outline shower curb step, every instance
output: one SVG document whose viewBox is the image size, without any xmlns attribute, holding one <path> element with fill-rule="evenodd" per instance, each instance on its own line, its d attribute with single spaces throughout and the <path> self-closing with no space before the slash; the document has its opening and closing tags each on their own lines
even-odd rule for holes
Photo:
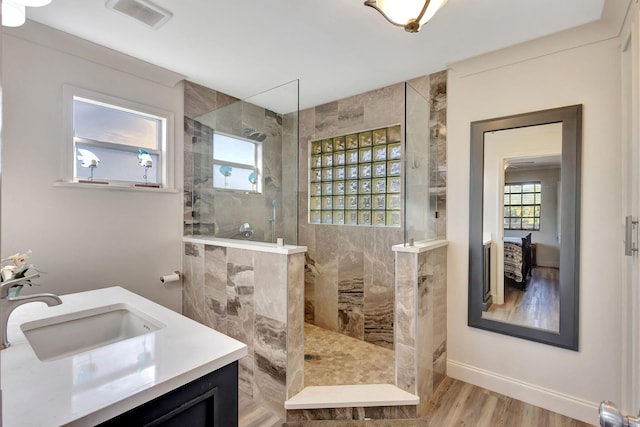
<svg viewBox="0 0 640 427">
<path fill-rule="evenodd" d="M 365 384 L 359 385 L 314 386 L 306 387 L 299 393 L 286 401 L 284 405 L 286 410 L 315 409 L 361 407 L 396 406 L 413 405 L 419 404 L 419 397 L 390 384 Z"/>
</svg>

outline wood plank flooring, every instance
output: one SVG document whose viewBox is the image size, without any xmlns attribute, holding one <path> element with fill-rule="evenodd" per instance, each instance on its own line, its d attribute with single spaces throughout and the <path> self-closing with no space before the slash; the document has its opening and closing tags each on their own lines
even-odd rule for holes
<svg viewBox="0 0 640 427">
<path fill-rule="evenodd" d="M 586 427 L 590 425 L 476 386 L 450 378 L 446 378 L 435 394 L 430 404 L 427 416 L 423 419 L 411 420 L 381 420 L 313 421 L 284 423 L 265 408 L 259 406 L 241 394 L 240 405 L 240 427 L 407 427 L 557 427 Z"/>
<path fill-rule="evenodd" d="M 533 427 L 586 427 L 591 425 L 567 417 L 479 387 L 450 378 L 446 378 L 435 394 L 430 404 L 427 416 L 425 417 L 426 425 L 430 427 L 468 426 L 481 427 L 516 427 L 520 426 Z"/>
<path fill-rule="evenodd" d="M 483 313 L 482 317 L 494 320 L 540 329 L 559 331 L 559 269 L 546 267 L 533 267 L 532 272 L 532 277 L 528 279 L 530 281 L 526 291 L 522 291 L 515 287 L 508 284 L 508 280 L 505 277 L 505 303 L 501 305 L 493 304 L 488 311 Z"/>
<path fill-rule="evenodd" d="M 238 427 L 280 427 L 283 425 L 284 421 L 271 412 L 269 409 L 254 402 L 249 396 L 242 392 L 239 392 L 239 420 Z"/>
</svg>

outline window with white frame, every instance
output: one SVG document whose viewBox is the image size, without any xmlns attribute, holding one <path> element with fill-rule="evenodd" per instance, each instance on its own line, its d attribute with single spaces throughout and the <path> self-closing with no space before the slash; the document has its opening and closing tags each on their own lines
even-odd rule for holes
<svg viewBox="0 0 640 427">
<path fill-rule="evenodd" d="M 251 141 L 215 132 L 213 138 L 213 187 L 221 189 L 236 190 L 256 192 L 261 192 L 260 160 L 261 146 L 259 142 Z"/>
<path fill-rule="evenodd" d="M 77 182 L 96 182 L 120 185 L 137 185 L 157 187 L 166 186 L 166 152 L 170 114 L 152 108 L 111 97 L 72 94 L 73 180 Z"/>
</svg>

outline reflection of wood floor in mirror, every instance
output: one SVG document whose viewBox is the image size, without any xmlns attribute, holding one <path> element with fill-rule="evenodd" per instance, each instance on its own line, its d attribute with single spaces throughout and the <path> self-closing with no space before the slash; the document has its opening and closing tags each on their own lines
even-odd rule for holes
<svg viewBox="0 0 640 427">
<path fill-rule="evenodd" d="M 505 303 L 501 305 L 493 304 L 488 311 L 481 314 L 483 318 L 520 325 L 532 328 L 559 331 L 559 269 L 546 267 L 534 267 L 525 293 L 510 283 L 510 280 L 505 278 Z"/>
</svg>

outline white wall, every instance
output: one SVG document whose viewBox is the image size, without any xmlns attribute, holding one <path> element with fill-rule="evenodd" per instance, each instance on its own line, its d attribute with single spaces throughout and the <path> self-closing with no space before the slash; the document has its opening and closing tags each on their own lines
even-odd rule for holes
<svg viewBox="0 0 640 427">
<path fill-rule="evenodd" d="M 182 144 L 183 90 L 177 74 L 172 84 L 153 82 L 172 76 L 164 70 L 32 22 L 25 26 L 5 32 L 3 40 L 3 71 L 4 77 L 2 147 L 2 256 L 32 249 L 32 262 L 47 272 L 38 282 L 42 285 L 29 291 L 63 294 L 115 285 L 119 285 L 177 311 L 181 312 L 181 287 L 179 282 L 168 285 L 161 284 L 158 277 L 181 269 L 182 192 L 152 192 L 54 187 L 54 183 L 65 175 L 61 164 L 65 141 L 62 96 L 64 83 L 171 111 L 175 114 L 174 138 L 176 188 L 182 189 Z"/>
<path fill-rule="evenodd" d="M 617 38 L 501 66 L 462 75 L 450 70 L 448 84 L 448 237 L 450 241 L 448 269 L 448 371 L 449 375 L 597 425 L 597 404 L 604 399 L 619 401 L 621 397 L 621 318 L 620 314 L 622 237 L 619 223 L 621 200 L 620 179 L 621 146 L 620 125 L 620 54 Z M 579 351 L 575 352 L 473 328 L 467 327 L 468 245 L 468 226 L 460 226 L 469 223 L 469 125 L 471 121 L 583 103 L 583 131 L 580 257 L 580 322 Z"/>
</svg>

